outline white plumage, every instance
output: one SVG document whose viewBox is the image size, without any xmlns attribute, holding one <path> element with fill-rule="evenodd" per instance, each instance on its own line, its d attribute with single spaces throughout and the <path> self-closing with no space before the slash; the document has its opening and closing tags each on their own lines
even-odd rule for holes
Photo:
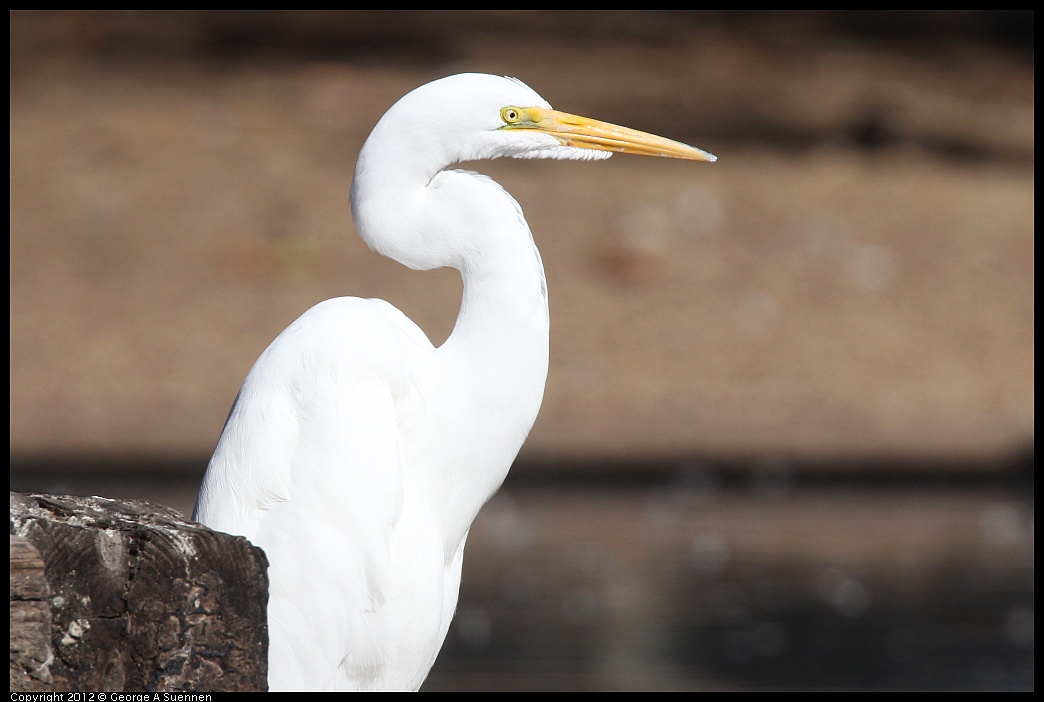
<svg viewBox="0 0 1044 702">
<path fill-rule="evenodd" d="M 666 139 L 554 111 L 540 96 L 516 79 L 466 73 L 435 81 L 408 93 L 381 118 L 360 153 L 351 192 L 353 218 L 364 241 L 375 250 L 414 269 L 457 267 L 464 282 L 460 313 L 448 341 L 436 349 L 418 327 L 386 301 L 343 297 L 316 304 L 278 336 L 257 360 L 237 397 L 203 482 L 194 517 L 211 528 L 247 537 L 269 556 L 269 682 L 271 690 L 416 690 L 424 680 L 444 641 L 457 601 L 465 539 L 477 512 L 501 484 L 538 414 L 548 367 L 547 288 L 540 256 L 518 203 L 489 177 L 447 168 L 455 163 L 500 157 L 574 159 L 607 157 L 615 151 L 714 161 L 708 153 Z"/>
</svg>

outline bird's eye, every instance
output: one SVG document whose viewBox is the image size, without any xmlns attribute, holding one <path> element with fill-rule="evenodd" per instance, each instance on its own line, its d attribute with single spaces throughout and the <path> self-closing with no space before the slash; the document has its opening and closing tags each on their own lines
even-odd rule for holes
<svg viewBox="0 0 1044 702">
<path fill-rule="evenodd" d="M 515 124 L 521 120 L 521 112 L 518 108 L 512 107 L 506 107 L 501 110 L 501 117 L 504 122 L 508 124 Z"/>
</svg>

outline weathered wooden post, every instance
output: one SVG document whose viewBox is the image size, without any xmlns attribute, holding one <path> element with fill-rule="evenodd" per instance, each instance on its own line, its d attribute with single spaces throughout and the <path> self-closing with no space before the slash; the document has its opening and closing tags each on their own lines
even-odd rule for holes
<svg viewBox="0 0 1044 702">
<path fill-rule="evenodd" d="M 171 509 L 146 502 L 87 497 L 11 493 L 11 690 L 96 691 L 254 691 L 267 690 L 267 561 L 263 552 L 244 539 L 216 532 L 186 519 Z"/>
</svg>

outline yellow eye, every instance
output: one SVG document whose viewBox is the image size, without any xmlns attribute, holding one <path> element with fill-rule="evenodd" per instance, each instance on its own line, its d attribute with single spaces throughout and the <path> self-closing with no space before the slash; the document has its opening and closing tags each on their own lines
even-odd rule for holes
<svg viewBox="0 0 1044 702">
<path fill-rule="evenodd" d="M 518 108 L 517 107 L 503 107 L 500 114 L 503 121 L 507 124 L 517 124 L 521 119 L 521 112 Z"/>
</svg>

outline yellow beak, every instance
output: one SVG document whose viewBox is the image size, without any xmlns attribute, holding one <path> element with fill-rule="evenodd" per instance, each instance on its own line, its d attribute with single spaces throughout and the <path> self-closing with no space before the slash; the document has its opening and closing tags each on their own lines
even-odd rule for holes
<svg viewBox="0 0 1044 702">
<path fill-rule="evenodd" d="M 609 123 L 567 113 L 536 107 L 523 108 L 505 108 L 504 113 L 508 122 L 503 129 L 531 129 L 549 134 L 565 145 L 580 148 L 652 156 L 712 162 L 716 161 L 716 156 L 686 144 L 648 133 Z"/>
</svg>

